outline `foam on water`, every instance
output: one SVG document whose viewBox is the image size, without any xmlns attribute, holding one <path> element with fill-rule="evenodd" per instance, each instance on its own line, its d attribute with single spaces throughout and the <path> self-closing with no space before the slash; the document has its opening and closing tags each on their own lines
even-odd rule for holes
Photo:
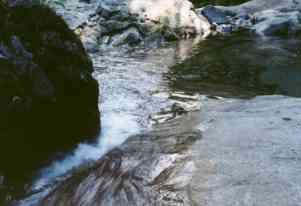
<svg viewBox="0 0 301 206">
<path fill-rule="evenodd" d="M 98 139 L 98 143 L 94 145 L 92 144 L 79 144 L 75 150 L 71 154 L 67 156 L 62 160 L 53 162 L 50 166 L 46 168 L 41 171 L 41 177 L 34 183 L 33 190 L 40 190 L 45 186 L 50 184 L 57 177 L 61 176 L 72 169 L 82 164 L 87 161 L 94 161 L 98 159 L 113 148 L 123 143 L 129 136 L 139 132 L 140 128 L 136 121 L 131 116 L 123 115 L 116 116 L 115 114 L 109 114 L 103 117 L 104 124 L 102 125 L 103 129 L 102 133 Z"/>
</svg>

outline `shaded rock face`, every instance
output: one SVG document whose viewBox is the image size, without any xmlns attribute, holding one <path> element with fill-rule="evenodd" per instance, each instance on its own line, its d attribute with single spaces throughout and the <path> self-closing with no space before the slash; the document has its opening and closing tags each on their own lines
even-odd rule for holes
<svg viewBox="0 0 301 206">
<path fill-rule="evenodd" d="M 300 22 L 301 12 L 300 14 L 301 1 L 297 0 L 296 1 L 290 0 L 289 1 L 285 0 L 276 1 L 276 0 L 254 0 L 237 6 L 223 7 L 215 7 L 209 6 L 198 10 L 198 13 L 203 15 L 207 17 L 210 23 L 216 26 L 217 32 L 222 33 L 229 33 L 235 30 L 240 29 L 249 29 L 253 32 L 261 36 L 276 36 L 283 35 L 287 36 L 296 34 L 300 30 L 301 26 Z"/>
<path fill-rule="evenodd" d="M 0 134 L 1 138 L 0 155 L 1 166 L 0 171 L 6 175 L 22 177 L 30 171 L 32 167 L 36 167 L 37 163 L 48 158 L 50 153 L 68 148 L 83 139 L 97 135 L 99 131 L 98 92 L 98 85 L 91 75 L 93 71 L 92 64 L 77 36 L 71 31 L 62 19 L 49 9 L 39 6 L 28 7 L 0 8 L 0 91 Z"/>
<path fill-rule="evenodd" d="M 190 205 L 188 185 L 190 181 L 195 168 L 194 164 L 191 160 L 191 147 L 201 136 L 200 132 L 195 128 L 199 121 L 199 114 L 195 113 L 190 113 L 178 119 L 162 124 L 157 127 L 153 131 L 146 134 L 132 137 L 121 147 L 112 151 L 102 158 L 91 168 L 83 168 L 64 181 L 37 205 L 42 206 L 99 206 L 103 205 L 107 206 L 160 205 Z"/>
</svg>

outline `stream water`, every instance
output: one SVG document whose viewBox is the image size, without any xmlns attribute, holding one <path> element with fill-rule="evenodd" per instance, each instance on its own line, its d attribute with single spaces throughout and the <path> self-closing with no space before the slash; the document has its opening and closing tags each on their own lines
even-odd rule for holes
<svg viewBox="0 0 301 206">
<path fill-rule="evenodd" d="M 121 53 L 115 51 L 91 54 L 95 68 L 94 76 L 99 82 L 101 90 L 101 95 L 99 100 L 102 117 L 102 133 L 94 144 L 83 143 L 78 145 L 76 149 L 59 160 L 55 160 L 48 166 L 40 170 L 33 182 L 32 190 L 42 190 L 67 172 L 83 163 L 96 160 L 109 150 L 119 145 L 131 136 L 149 128 L 149 116 L 167 107 L 171 104 L 170 100 L 163 95 L 153 95 L 157 94 L 165 94 L 169 92 L 182 92 L 190 94 L 198 94 L 236 98 L 249 98 L 260 95 L 280 94 L 301 97 L 301 41 L 297 38 L 277 38 L 263 39 L 241 33 L 228 37 L 216 37 L 206 41 L 188 40 L 169 44 L 157 49 L 147 50 L 142 48 L 126 53 Z M 29 205 L 35 198 L 31 198 L 21 202 L 21 205 Z"/>
<path fill-rule="evenodd" d="M 94 144 L 84 143 L 78 145 L 76 149 L 58 160 L 54 160 L 50 165 L 40 171 L 35 179 L 31 190 L 36 191 L 42 190 L 61 178 L 63 175 L 72 169 L 88 161 L 94 161 L 113 148 L 123 143 L 129 136 L 137 134 L 149 128 L 149 116 L 154 113 L 158 112 L 162 109 L 167 107 L 172 104 L 167 98 L 151 94 L 164 93 L 170 91 L 167 79 L 165 77 L 168 73 L 170 67 L 182 61 L 190 56 L 194 46 L 198 41 L 187 40 L 166 45 L 159 49 L 149 50 L 142 48 L 124 53 L 113 51 L 108 51 L 104 53 L 99 53 L 91 54 L 95 68 L 94 77 L 98 80 L 101 92 L 99 99 L 99 105 L 101 112 L 102 130 L 100 135 Z M 35 202 L 36 196 L 21 202 L 21 205 L 30 205 Z"/>
<path fill-rule="evenodd" d="M 283 39 L 266 39 L 256 38 L 246 34 L 238 34 L 230 37 L 216 38 L 205 41 L 190 40 L 172 43 L 161 48 L 148 51 L 140 49 L 122 55 L 118 52 L 109 52 L 102 54 L 92 54 L 95 67 L 95 78 L 99 81 L 101 90 L 100 102 L 102 114 L 102 132 L 95 144 L 82 143 L 71 153 L 67 154 L 63 159 L 55 160 L 52 164 L 41 170 L 33 185 L 33 190 L 38 190 L 48 185 L 71 169 L 87 161 L 95 160 L 114 147 L 118 146 L 130 136 L 149 128 L 148 116 L 171 104 L 169 100 L 163 96 L 152 94 L 171 92 L 184 92 L 190 94 L 196 93 L 213 96 L 219 96 L 235 98 L 250 98 L 258 95 L 281 94 L 301 97 L 301 67 L 300 54 L 301 42 L 297 38 Z"/>
</svg>

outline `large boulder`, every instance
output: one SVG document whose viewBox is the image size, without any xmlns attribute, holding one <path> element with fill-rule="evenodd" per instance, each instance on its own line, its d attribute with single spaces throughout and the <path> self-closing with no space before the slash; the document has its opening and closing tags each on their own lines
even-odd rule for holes
<svg viewBox="0 0 301 206">
<path fill-rule="evenodd" d="M 273 205 L 276 206 L 294 206 L 299 204 L 300 200 L 300 156 L 301 118 L 300 99 L 280 96 L 262 96 L 251 100 L 231 100 L 226 103 L 222 102 L 215 104 L 206 104 L 203 109 L 202 118 L 202 124 L 205 129 L 203 133 L 203 139 L 195 144 L 194 149 L 194 159 L 198 168 L 191 182 L 191 199 L 196 205 L 213 206 L 219 205 L 228 206 L 239 205 L 250 206 L 254 205 L 267 206 Z"/>
<path fill-rule="evenodd" d="M 49 154 L 67 149 L 81 140 L 94 137 L 98 134 L 100 125 L 98 106 L 98 83 L 92 77 L 93 68 L 91 61 L 77 36 L 67 26 L 63 19 L 47 8 L 39 6 L 18 7 L 10 8 L 0 5 L 0 124 L 0 135 L 1 139 L 0 154 L 0 172 L 7 176 L 21 177 L 44 160 L 49 159 Z"/>
</svg>

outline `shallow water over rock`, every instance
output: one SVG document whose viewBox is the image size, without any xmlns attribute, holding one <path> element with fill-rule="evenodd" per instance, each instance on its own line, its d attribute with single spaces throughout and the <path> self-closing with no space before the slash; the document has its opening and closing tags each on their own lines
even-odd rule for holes
<svg viewBox="0 0 301 206">
<path fill-rule="evenodd" d="M 147 50 L 143 48 L 133 50 L 126 53 L 112 50 L 105 53 L 97 53 L 91 54 L 95 68 L 94 77 L 99 81 L 101 93 L 99 101 L 102 117 L 102 131 L 95 143 L 85 143 L 79 144 L 75 150 L 61 158 L 56 160 L 47 167 L 41 170 L 32 187 L 32 191 L 39 191 L 49 187 L 55 182 L 60 180 L 68 172 L 72 169 L 88 162 L 97 160 L 103 155 L 115 147 L 120 145 L 130 136 L 144 132 L 149 129 L 151 121 L 150 115 L 172 106 L 174 102 L 164 96 L 159 95 L 169 93 L 168 85 L 163 75 L 168 72 L 169 67 L 181 61 L 190 56 L 194 45 L 199 41 L 185 40 L 179 42 L 170 44 L 163 46 L 159 49 Z M 26 200 L 22 205 L 30 204 Z M 29 200 L 34 202 L 35 196 Z"/>
</svg>

